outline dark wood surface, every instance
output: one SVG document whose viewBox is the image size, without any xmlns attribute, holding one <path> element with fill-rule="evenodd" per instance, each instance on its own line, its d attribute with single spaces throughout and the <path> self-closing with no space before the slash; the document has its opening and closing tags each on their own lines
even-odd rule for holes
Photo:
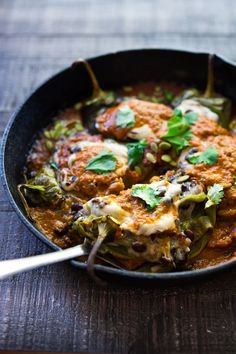
<svg viewBox="0 0 236 354">
<path fill-rule="evenodd" d="M 121 353 L 210 353 L 236 353 L 236 270 L 232 270 L 206 281 L 179 286 L 160 288 L 158 283 L 154 289 L 132 287 L 116 284 L 101 288 L 92 282 L 85 273 L 72 268 L 68 262 L 43 268 L 4 280 L 0 284 L 0 350 L 10 350 Z M 203 50 L 221 53 L 236 61 L 236 2 L 232 0 L 200 0 L 196 1 L 182 0 L 133 0 L 49 0 L 0 0 L 0 131 L 1 135 L 12 112 L 32 90 L 45 79 L 79 57 L 93 56 L 102 53 L 129 48 L 152 47 L 166 47 Z M 0 201 L 0 259 L 21 257 L 48 252 L 49 248 L 36 239 L 23 225 L 19 220 L 1 188 Z"/>
</svg>

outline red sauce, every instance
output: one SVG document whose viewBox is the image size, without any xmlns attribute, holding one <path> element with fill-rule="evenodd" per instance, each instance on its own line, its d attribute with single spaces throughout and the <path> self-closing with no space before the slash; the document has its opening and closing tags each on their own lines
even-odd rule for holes
<svg viewBox="0 0 236 354">
<path fill-rule="evenodd" d="M 233 177 L 236 173 L 236 141 L 230 132 L 207 118 L 203 117 L 192 128 L 193 135 L 192 145 L 202 151 L 208 146 L 217 146 L 219 157 L 217 163 L 212 166 L 208 166 L 201 164 L 195 165 L 187 173 L 206 186 L 221 183 L 225 185 L 225 197 L 218 210 L 217 222 L 213 231 L 211 239 L 206 247 L 191 264 L 194 269 L 203 268 L 225 262 L 236 257 L 236 190 Z M 90 147 L 79 153 L 74 166 L 74 175 L 79 178 L 78 193 L 73 193 L 61 204 L 54 209 L 47 207 L 31 207 L 30 215 L 39 228 L 56 244 L 63 248 L 79 243 L 81 239 L 76 232 L 67 230 L 67 225 L 78 211 L 84 200 L 99 195 L 118 193 L 126 188 L 125 184 L 136 183 L 141 180 L 145 183 L 146 179 L 145 173 L 141 178 L 139 173 L 130 170 L 123 181 L 123 175 L 118 172 L 120 166 L 113 172 L 107 176 L 99 175 L 94 176 L 90 171 L 85 171 L 85 166 L 90 158 L 94 156 L 94 149 Z M 166 129 L 166 121 L 171 117 L 172 109 L 161 103 L 140 102 L 135 99 L 131 99 L 120 105 L 129 105 L 135 112 L 137 118 L 136 123 L 137 127 L 146 124 L 150 126 L 155 136 L 159 137 L 161 132 Z M 47 145 L 48 140 L 42 132 L 29 153 L 27 169 L 29 176 L 33 176 L 42 166 L 50 160 L 53 151 Z M 127 136 L 129 129 L 116 127 L 114 117 L 119 106 L 110 108 L 97 119 L 98 126 L 101 134 L 121 140 Z M 101 135 L 91 136 L 86 132 L 82 132 L 71 138 L 70 142 L 66 141 L 60 148 L 59 155 L 59 168 L 65 168 L 71 142 L 75 143 L 84 139 L 99 143 Z M 121 93 L 126 96 L 140 95 L 144 98 L 153 94 L 156 89 L 156 83 L 145 83 L 125 88 Z M 81 118 L 78 110 L 71 108 L 59 114 L 56 120 L 72 121 Z M 165 90 L 170 90 L 175 94 L 183 90 L 183 86 L 167 83 L 162 83 L 159 85 Z M 137 262 L 129 261 L 124 261 L 127 267 L 131 269 L 135 268 Z M 71 211 L 72 204 L 77 206 L 77 210 Z M 124 198 L 123 202 L 125 205 L 125 191 L 123 194 Z M 96 146 L 95 154 L 99 151 Z M 140 212 L 137 208 L 136 213 Z"/>
</svg>

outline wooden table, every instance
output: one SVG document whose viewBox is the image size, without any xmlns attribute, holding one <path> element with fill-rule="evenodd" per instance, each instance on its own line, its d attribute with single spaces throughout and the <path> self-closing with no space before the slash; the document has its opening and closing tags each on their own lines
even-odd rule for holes
<svg viewBox="0 0 236 354">
<path fill-rule="evenodd" d="M 176 287 L 149 289 L 110 285 L 105 288 L 100 288 L 90 280 L 86 273 L 72 268 L 68 262 L 40 269 L 2 281 L 0 288 L 0 350 L 17 349 L 21 350 L 120 353 L 144 354 L 149 353 L 236 353 L 236 269 L 222 274 L 209 281 Z M 169 1 L 163 0 L 118 0 L 61 0 L 57 1 L 36 0 L 0 0 L 0 132 L 2 132 L 11 114 L 19 103 L 41 82 L 79 57 L 87 57 L 116 50 L 145 47 L 165 47 L 204 50 L 222 53 L 231 59 L 236 59 L 236 2 L 232 0 L 200 0 L 196 1 L 182 0 Z M 1 259 L 20 257 L 47 252 L 51 250 L 32 235 L 19 220 L 1 189 L 0 206 L 0 236 L 1 242 L 0 255 Z"/>
</svg>

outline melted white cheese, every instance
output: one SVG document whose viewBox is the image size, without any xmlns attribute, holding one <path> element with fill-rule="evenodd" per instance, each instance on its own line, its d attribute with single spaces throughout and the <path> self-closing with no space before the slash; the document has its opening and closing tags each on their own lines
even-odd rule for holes
<svg viewBox="0 0 236 354">
<path fill-rule="evenodd" d="M 113 201 L 109 201 L 109 197 L 100 197 L 98 198 L 94 198 L 87 202 L 84 206 L 85 211 L 86 211 L 96 216 L 104 216 L 109 215 L 111 216 L 121 223 L 123 222 L 125 218 L 129 217 L 129 214 L 123 209 L 119 206 L 119 204 Z"/>
<path fill-rule="evenodd" d="M 161 216 L 160 218 L 156 220 L 151 224 L 144 224 L 138 229 L 137 234 L 140 235 L 144 235 L 148 236 L 156 233 L 157 232 L 163 232 L 169 230 L 174 230 L 176 227 L 175 222 L 176 218 L 175 214 L 174 216 L 171 212 Z"/>
<path fill-rule="evenodd" d="M 202 105 L 198 102 L 194 100 L 188 99 L 181 102 L 181 103 L 177 108 L 181 110 L 183 114 L 190 110 L 208 118 L 214 121 L 218 122 L 219 120 L 219 116 L 214 112 L 213 112 L 208 108 Z"/>
<path fill-rule="evenodd" d="M 164 199 L 171 199 L 177 196 L 181 193 L 181 184 L 175 183 L 173 183 L 169 185 L 165 194 Z"/>
<path fill-rule="evenodd" d="M 176 217 L 175 212 L 175 208 L 171 208 L 169 212 L 161 215 L 157 210 L 156 215 L 154 210 L 153 213 L 152 223 L 140 224 L 136 218 L 135 213 L 130 213 L 124 210 L 119 204 L 112 200 L 111 201 L 109 196 L 107 197 L 103 197 L 95 198 L 89 201 L 84 205 L 84 209 L 85 213 L 90 214 L 97 216 L 104 216 L 109 215 L 116 219 L 120 224 L 120 230 L 128 230 L 138 235 L 148 236 L 157 232 L 161 232 L 169 230 L 174 230 L 176 227 L 175 223 Z M 173 189 L 169 187 L 169 194 L 172 196 L 179 194 L 179 189 L 175 185 Z M 166 181 L 159 181 L 151 183 L 152 187 L 160 187 L 164 185 Z M 173 186 L 170 183 L 169 186 Z"/>
<path fill-rule="evenodd" d="M 181 192 L 181 184 L 175 183 L 171 183 L 165 180 L 159 180 L 161 181 L 156 181 L 151 183 L 150 186 L 155 189 L 158 190 L 163 190 L 164 188 L 165 192 L 164 199 L 169 200 L 174 198 L 178 196 Z"/>
<path fill-rule="evenodd" d="M 112 152 L 119 162 L 124 163 L 124 164 L 127 163 L 128 157 L 128 151 L 126 146 L 125 145 L 114 142 L 111 142 L 111 140 L 106 140 L 103 142 L 97 142 L 85 141 L 77 142 L 76 145 L 77 146 L 81 148 L 81 149 L 92 146 L 103 146 L 105 150 L 106 149 L 107 149 Z"/>
<path fill-rule="evenodd" d="M 151 136 L 154 136 L 154 134 L 152 130 L 149 126 L 149 125 L 146 124 L 142 126 L 137 128 L 132 129 L 128 134 L 128 137 L 135 140 L 139 140 L 146 139 Z"/>
</svg>

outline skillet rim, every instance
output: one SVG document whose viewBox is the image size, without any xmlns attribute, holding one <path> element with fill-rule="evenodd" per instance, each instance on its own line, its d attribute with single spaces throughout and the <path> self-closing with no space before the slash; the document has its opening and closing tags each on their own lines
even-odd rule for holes
<svg viewBox="0 0 236 354">
<path fill-rule="evenodd" d="M 0 164 L 1 178 L 4 189 L 7 192 L 8 198 L 16 213 L 25 226 L 29 229 L 31 233 L 54 250 L 61 250 L 61 248 L 48 239 L 44 234 L 40 232 L 28 218 L 22 213 L 15 200 L 9 188 L 5 166 L 6 156 L 6 148 L 10 131 L 15 120 L 25 104 L 31 99 L 34 94 L 45 85 L 58 76 L 66 72 L 70 68 L 69 66 L 51 76 L 38 85 L 23 101 L 14 111 L 11 115 L 9 120 L 4 130 L 2 138 L 0 157 Z M 160 282 L 169 281 L 175 283 L 176 281 L 187 280 L 189 281 L 209 276 L 213 274 L 221 272 L 231 268 L 236 265 L 236 259 L 233 259 L 227 262 L 201 269 L 183 271 L 179 271 L 168 273 L 150 273 L 116 269 L 109 266 L 99 265 L 95 265 L 95 271 L 103 274 L 114 275 L 123 278 L 139 280 L 162 281 Z M 142 52 L 153 52 L 172 53 L 173 56 L 174 53 L 198 55 L 206 55 L 213 54 L 202 51 L 165 48 L 137 48 L 133 49 L 113 52 L 87 58 L 88 62 L 110 56 L 114 56 L 126 53 L 127 54 Z M 236 63 L 220 54 L 214 54 L 223 64 L 231 66 L 236 69 Z M 70 263 L 74 266 L 80 269 L 86 269 L 86 263 L 81 262 L 74 260 L 70 260 Z"/>
</svg>

